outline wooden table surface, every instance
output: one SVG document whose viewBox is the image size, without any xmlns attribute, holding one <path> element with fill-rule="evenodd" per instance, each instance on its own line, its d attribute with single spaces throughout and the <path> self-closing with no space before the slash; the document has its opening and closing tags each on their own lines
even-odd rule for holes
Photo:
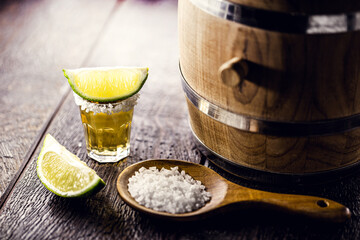
<svg viewBox="0 0 360 240">
<path fill-rule="evenodd" d="M 188 125 L 187 109 L 179 78 L 178 63 L 177 0 L 130 0 L 126 1 L 68 0 L 44 0 L 12 1 L 0 2 L 0 197 L 0 239 L 360 239 L 360 178 L 359 173 L 331 183 L 296 187 L 267 186 L 235 178 L 212 165 L 197 148 Z M 133 163 L 152 158 L 180 159 L 203 164 L 214 169 L 228 179 L 246 186 L 279 192 L 306 194 L 329 198 L 348 206 L 352 213 L 352 219 L 342 224 L 320 222 L 279 213 L 255 209 L 248 209 L 220 215 L 206 220 L 181 224 L 153 218 L 134 210 L 123 202 L 116 190 L 116 179 L 122 170 Z M 99 164 L 87 157 L 79 111 L 73 100 L 72 92 L 62 73 L 62 68 L 71 68 L 116 65 L 144 65 L 149 67 L 149 78 L 141 93 L 141 97 L 135 109 L 131 138 L 131 155 L 126 160 L 113 164 Z M 108 185 L 93 197 L 79 199 L 64 199 L 49 192 L 41 183 L 36 174 L 36 161 L 45 133 L 51 133 L 58 141 L 84 161 L 102 177 Z"/>
</svg>

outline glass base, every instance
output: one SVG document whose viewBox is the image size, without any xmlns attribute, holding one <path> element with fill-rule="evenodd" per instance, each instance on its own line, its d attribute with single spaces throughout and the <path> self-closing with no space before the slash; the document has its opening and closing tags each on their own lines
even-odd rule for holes
<svg viewBox="0 0 360 240">
<path fill-rule="evenodd" d="M 130 152 L 130 147 L 126 148 L 118 148 L 118 150 L 116 151 L 104 151 L 100 152 L 96 150 L 88 150 L 88 156 L 93 159 L 100 163 L 114 163 L 119 161 L 129 156 Z"/>
</svg>

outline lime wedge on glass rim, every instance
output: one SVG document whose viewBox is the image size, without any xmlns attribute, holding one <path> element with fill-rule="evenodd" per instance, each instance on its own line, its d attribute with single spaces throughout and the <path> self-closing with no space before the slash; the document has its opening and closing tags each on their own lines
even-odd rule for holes
<svg viewBox="0 0 360 240">
<path fill-rule="evenodd" d="M 95 68 L 82 68 L 70 70 L 71 69 L 63 69 L 64 74 L 74 92 L 84 99 L 94 102 L 114 102 L 128 98 L 137 93 L 143 86 L 148 76 L 148 68 L 136 67 L 99 67 Z"/>
<path fill-rule="evenodd" d="M 85 197 L 94 194 L 100 190 L 105 186 L 105 182 L 98 176 L 94 170 L 90 168 L 75 155 L 68 151 L 65 147 L 60 144 L 49 134 L 47 134 L 44 140 L 43 146 L 37 160 L 37 174 L 40 180 L 47 189 L 59 196 L 71 198 L 72 197 Z"/>
</svg>

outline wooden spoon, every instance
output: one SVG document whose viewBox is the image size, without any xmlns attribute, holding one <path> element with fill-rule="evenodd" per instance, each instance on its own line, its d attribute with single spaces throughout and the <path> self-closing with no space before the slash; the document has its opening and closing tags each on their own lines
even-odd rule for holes
<svg viewBox="0 0 360 240">
<path fill-rule="evenodd" d="M 268 209 L 279 210 L 288 213 L 296 214 L 314 218 L 336 222 L 342 222 L 351 217 L 351 214 L 348 208 L 334 201 L 319 197 L 289 194 L 274 193 L 247 188 L 233 183 L 225 179 L 212 170 L 204 166 L 189 162 L 177 160 L 162 160 L 150 160 L 139 162 L 128 167 L 119 175 L 117 182 L 117 189 L 122 199 L 133 208 L 154 216 L 175 220 L 194 220 L 201 219 L 215 213 L 247 207 L 265 207 Z M 183 170 L 195 179 L 201 181 L 207 191 L 211 193 L 212 197 L 210 201 L 203 207 L 192 212 L 178 214 L 156 211 L 145 207 L 137 203 L 133 198 L 128 191 L 128 179 L 137 171 L 142 167 L 148 168 L 154 166 L 159 169 L 164 168 L 169 169 L 178 165 L 180 171 Z"/>
</svg>

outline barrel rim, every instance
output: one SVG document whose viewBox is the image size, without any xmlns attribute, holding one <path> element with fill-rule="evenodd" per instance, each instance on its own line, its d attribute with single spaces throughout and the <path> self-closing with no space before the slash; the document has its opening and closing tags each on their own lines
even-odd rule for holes
<svg viewBox="0 0 360 240">
<path fill-rule="evenodd" d="M 330 34 L 350 32 L 360 30 L 360 11 L 346 13 L 332 14 L 310 14 L 289 12 L 282 12 L 258 8 L 237 3 L 226 0 L 189 0 L 192 4 L 208 14 L 224 19 L 228 21 L 242 24 L 246 26 L 257 28 L 270 31 L 295 34 L 306 34 L 310 35 L 319 34 Z"/>
<path fill-rule="evenodd" d="M 190 101 L 199 111 L 221 123 L 243 131 L 268 135 L 283 137 L 303 137 L 320 136 L 337 134 L 352 130 L 360 126 L 360 114 L 357 114 L 345 117 L 314 121 L 294 121 L 292 122 L 268 120 L 252 116 L 245 115 L 229 111 L 209 101 L 205 98 L 199 95 L 187 82 L 182 72 L 180 64 L 179 65 L 179 71 L 183 90 Z"/>
</svg>

